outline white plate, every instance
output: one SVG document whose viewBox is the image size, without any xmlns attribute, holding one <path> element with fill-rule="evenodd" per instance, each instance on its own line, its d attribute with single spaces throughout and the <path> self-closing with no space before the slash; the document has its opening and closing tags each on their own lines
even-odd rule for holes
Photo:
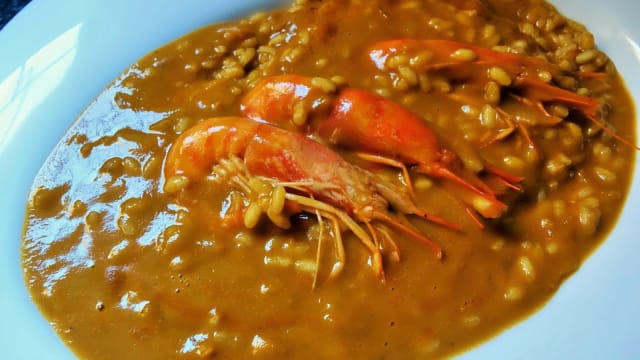
<svg viewBox="0 0 640 360">
<path fill-rule="evenodd" d="M 24 287 L 20 263 L 20 240 L 25 202 L 32 179 L 55 144 L 75 118 L 106 85 L 136 59 L 173 38 L 211 22 L 236 17 L 258 7 L 264 7 L 282 0 L 191 0 L 187 2 L 168 0 L 113 1 L 75 0 L 62 2 L 34 0 L 0 32 L 0 190 L 0 226 L 3 236 L 0 242 L 0 359 L 72 359 L 72 355 L 56 336 L 30 300 Z M 495 339 L 466 354 L 462 358 L 482 358 L 539 359 L 543 358 L 622 359 L 640 358 L 640 282 L 637 277 L 640 251 L 640 227 L 633 222 L 640 220 L 640 167 L 636 165 L 633 189 L 619 223 L 610 237 L 562 287 L 547 306 L 526 321 L 518 324 Z M 595 33 L 599 46 L 612 57 L 625 78 L 635 99 L 640 99 L 640 25 L 637 21 L 640 3 L 623 0 L 581 0 L 554 0 L 555 4 L 566 14 L 584 23 Z"/>
</svg>

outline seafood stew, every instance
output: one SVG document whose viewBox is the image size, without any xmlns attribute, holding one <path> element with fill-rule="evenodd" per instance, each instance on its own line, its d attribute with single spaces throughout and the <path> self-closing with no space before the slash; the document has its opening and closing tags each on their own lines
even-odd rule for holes
<svg viewBox="0 0 640 360">
<path fill-rule="evenodd" d="M 143 58 L 114 83 L 95 103 L 113 107 L 108 115 L 86 112 L 36 179 L 25 236 L 25 266 L 32 293 L 56 329 L 80 356 L 91 358 L 122 356 L 167 357 L 299 357 L 311 348 L 321 357 L 382 357 L 454 354 L 487 337 L 540 306 L 604 236 L 622 205 L 633 157 L 629 138 L 615 139 L 633 133 L 633 109 L 619 78 L 605 56 L 594 50 L 582 28 L 557 17 L 553 10 L 534 1 L 523 22 L 542 16 L 558 28 L 516 31 L 507 19 L 509 11 L 525 14 L 513 4 L 462 2 L 457 9 L 442 2 L 381 2 L 354 24 L 339 18 L 362 12 L 366 4 L 330 2 L 302 4 L 295 11 L 256 15 L 249 21 L 206 28 Z M 561 46 L 548 39 L 550 70 L 531 69 L 553 79 L 533 86 L 520 69 L 478 61 L 479 71 L 463 75 L 458 64 L 418 65 L 420 55 L 387 58 L 381 66 L 371 50 L 394 38 L 404 42 L 389 51 L 415 51 L 409 45 L 419 29 L 420 37 L 448 39 L 459 62 L 476 49 L 464 44 L 470 42 L 494 50 L 541 56 L 543 45 L 517 47 L 518 36 L 542 42 L 545 31 L 557 31 L 576 42 L 575 64 L 562 65 Z M 427 160 L 412 158 L 425 144 L 410 144 L 412 131 L 402 134 L 401 144 L 418 146 L 406 155 L 389 140 L 382 149 L 363 136 L 385 136 L 343 127 L 342 116 L 355 116 L 354 121 L 370 121 L 353 103 L 361 100 L 418 119 L 429 134 Z M 248 110 L 249 94 L 280 73 L 300 75 L 295 85 L 310 82 L 309 92 L 284 110 L 285 120 Z M 206 152 L 176 156 L 187 164 L 173 167 L 172 156 L 185 140 L 208 134 L 210 122 L 234 135 L 203 145 Z M 236 128 L 249 121 L 254 141 L 244 144 Z M 291 143 L 323 148 L 310 154 L 291 150 Z M 372 29 L 367 39 L 352 38 L 365 23 Z M 596 57 L 578 65 L 578 56 L 592 49 Z M 615 128 L 613 135 L 591 120 L 605 120 Z M 392 27 L 399 22 L 425 26 L 417 29 Z M 69 172 L 56 172 L 61 163 L 68 164 Z M 339 178 L 343 169 L 350 174 L 344 181 Z M 470 15 L 470 25 L 457 18 Z M 205 168 L 191 172 L 190 163 Z M 381 127 L 395 120 L 384 118 Z M 231 117 L 243 119 L 224 124 Z"/>
</svg>

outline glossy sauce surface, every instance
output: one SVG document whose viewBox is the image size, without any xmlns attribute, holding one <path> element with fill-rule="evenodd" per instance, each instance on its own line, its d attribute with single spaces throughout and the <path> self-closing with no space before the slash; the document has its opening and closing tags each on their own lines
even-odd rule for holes
<svg viewBox="0 0 640 360">
<path fill-rule="evenodd" d="M 60 335 L 79 356 L 89 358 L 300 358 L 312 352 L 320 358 L 389 358 L 451 355 L 489 337 L 541 306 L 605 236 L 623 205 L 634 156 L 632 149 L 613 139 L 574 110 L 559 124 L 544 124 L 528 107 L 506 95 L 499 102 L 500 107 L 518 115 L 519 126 L 527 129 L 535 148 L 518 132 L 496 142 L 486 141 L 507 126 L 503 121 L 488 122 L 485 89 L 456 83 L 445 70 L 413 83 L 407 70 L 379 70 L 366 52 L 377 41 L 401 38 L 442 38 L 474 43 L 483 47 L 508 46 L 576 71 L 607 73 L 606 77 L 556 79 L 567 87 L 607 103 L 606 118 L 620 134 L 634 134 L 634 109 L 623 84 L 604 55 L 593 49 L 593 38 L 580 27 L 565 20 L 540 1 L 516 2 L 495 0 L 481 6 L 479 2 L 395 1 L 311 2 L 286 11 L 257 15 L 245 21 L 210 26 L 153 52 L 124 72 L 82 115 L 50 157 L 36 179 L 27 208 L 23 257 L 27 284 L 35 300 Z M 522 177 L 523 193 L 507 192 L 503 199 L 511 206 L 504 218 L 485 222 L 481 230 L 456 198 L 456 191 L 424 176 L 412 173 L 419 206 L 460 224 L 460 233 L 412 218 L 411 223 L 443 247 L 445 258 L 438 261 L 427 247 L 413 239 L 393 234 L 401 254 L 398 262 L 385 252 L 385 283 L 370 272 L 368 253 L 352 235 L 344 233 L 347 260 L 344 271 L 334 280 L 327 277 L 334 258 L 330 241 L 324 247 L 316 288 L 312 288 L 319 226 L 313 213 L 295 216 L 293 230 L 283 231 L 266 222 L 254 230 L 224 223 L 241 195 L 231 187 L 205 181 L 191 185 L 177 194 L 165 192 L 162 169 L 167 151 L 178 135 L 207 117 L 240 115 L 240 99 L 260 78 L 281 73 L 333 78 L 344 86 L 368 89 L 388 97 L 424 118 L 447 146 L 458 152 L 465 167 L 474 168 L 481 160 Z M 398 170 L 364 162 L 345 149 L 336 148 L 345 158 L 401 186 Z"/>
</svg>

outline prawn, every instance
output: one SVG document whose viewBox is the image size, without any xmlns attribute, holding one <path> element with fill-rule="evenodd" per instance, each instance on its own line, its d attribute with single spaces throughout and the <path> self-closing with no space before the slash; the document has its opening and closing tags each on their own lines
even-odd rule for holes
<svg viewBox="0 0 640 360">
<path fill-rule="evenodd" d="M 326 120 L 318 123 L 315 131 L 322 137 L 327 139 L 331 142 L 376 155 L 372 157 L 366 156 L 372 160 L 393 165 L 393 161 L 387 161 L 386 159 L 399 161 L 401 166 L 413 166 L 417 172 L 436 178 L 444 179 L 456 184 L 467 190 L 469 194 L 462 194 L 463 201 L 487 218 L 498 218 L 506 211 L 507 206 L 496 198 L 491 189 L 472 173 L 464 171 L 456 154 L 442 145 L 435 134 L 421 118 L 394 102 L 377 94 L 360 89 L 348 88 L 339 93 Z"/>
<path fill-rule="evenodd" d="M 498 218 L 506 211 L 507 206 L 496 198 L 491 189 L 472 173 L 463 171 L 456 154 L 442 145 L 435 134 L 423 120 L 403 107 L 381 96 L 362 90 L 348 88 L 340 91 L 331 102 L 329 108 L 305 125 L 309 131 L 333 144 L 358 151 L 358 154 L 367 160 L 393 166 L 401 169 L 408 187 L 411 183 L 405 166 L 414 166 L 417 171 L 432 177 L 445 179 L 460 186 L 467 191 L 461 195 L 465 203 L 487 218 Z M 263 79 L 243 98 L 241 109 L 245 115 L 257 120 L 269 122 L 282 126 L 290 126 L 297 101 L 301 101 L 305 97 L 298 94 L 307 94 L 314 86 L 311 78 L 295 75 L 280 75 Z M 511 177 L 508 180 L 518 182 L 519 178 Z M 283 89 L 289 90 L 286 94 L 281 94 Z"/>
<path fill-rule="evenodd" d="M 398 39 L 379 42 L 369 48 L 369 58 L 379 70 L 385 71 L 395 67 L 390 61 L 394 56 L 403 54 L 409 56 L 422 55 L 413 61 L 412 67 L 416 71 L 432 71 L 448 69 L 454 69 L 450 76 L 459 79 L 486 79 L 486 73 L 478 70 L 481 66 L 487 69 L 493 66 L 499 66 L 513 76 L 518 74 L 528 77 L 536 77 L 540 71 L 546 71 L 555 76 L 559 75 L 561 71 L 557 66 L 538 58 L 523 56 L 511 53 L 501 52 L 475 45 L 450 40 L 434 39 Z"/>
<path fill-rule="evenodd" d="M 369 50 L 368 55 L 375 67 L 382 71 L 396 71 L 396 56 L 412 58 L 411 69 L 418 73 L 446 71 L 448 78 L 468 84 L 477 83 L 482 89 L 489 80 L 493 81 L 507 90 L 507 94 L 516 100 L 539 111 L 548 124 L 554 124 L 563 120 L 545 110 L 544 104 L 551 102 L 560 103 L 580 112 L 599 127 L 626 145 L 636 149 L 640 148 L 610 129 L 598 116 L 601 105 L 597 100 L 554 85 L 552 80 L 568 74 L 558 66 L 539 58 L 497 51 L 470 44 L 448 40 L 434 39 L 397 39 L 376 43 Z M 570 73 L 577 78 L 598 78 L 607 76 L 603 73 L 579 72 Z M 496 138 L 501 139 L 516 128 L 512 117 L 500 110 L 509 124 L 508 130 Z M 542 81 L 542 77 L 551 81 Z"/>
<path fill-rule="evenodd" d="M 227 176 L 234 185 L 249 197 L 257 196 L 255 182 L 270 185 L 262 188 L 271 189 L 271 202 L 265 206 L 266 214 L 273 223 L 282 228 L 288 228 L 290 224 L 285 213 L 284 201 L 295 204 L 294 208 L 313 213 L 334 223 L 334 238 L 336 249 L 343 249 L 340 233 L 340 224 L 346 226 L 370 252 L 372 270 L 383 277 L 382 257 L 376 233 L 381 234 L 396 247 L 382 226 L 386 224 L 428 245 L 438 259 L 442 257 L 442 248 L 410 224 L 400 222 L 400 218 L 388 211 L 390 206 L 398 212 L 413 215 L 458 230 L 458 226 L 418 208 L 407 195 L 391 184 L 387 184 L 374 174 L 348 162 L 331 149 L 298 133 L 292 132 L 242 117 L 209 118 L 189 129 L 176 139 L 168 152 L 164 166 L 165 189 L 167 184 L 177 180 L 186 186 L 190 183 L 201 181 L 211 173 L 217 176 Z M 244 225 L 251 228 L 257 223 L 255 214 L 261 215 L 260 209 L 252 204 L 245 211 Z M 341 269 L 345 260 L 342 250 L 337 250 L 338 260 L 330 276 L 335 276 Z"/>
</svg>

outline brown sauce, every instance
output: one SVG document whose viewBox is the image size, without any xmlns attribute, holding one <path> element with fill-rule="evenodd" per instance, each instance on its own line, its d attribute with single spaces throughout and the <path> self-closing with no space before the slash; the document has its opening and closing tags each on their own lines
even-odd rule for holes
<svg viewBox="0 0 640 360">
<path fill-rule="evenodd" d="M 490 338 L 543 305 L 605 237 L 623 207 L 631 175 L 635 151 L 596 126 L 584 114 L 557 101 L 545 102 L 546 111 L 561 121 L 547 123 L 535 106 L 523 102 L 496 78 L 467 84 L 449 70 L 417 72 L 413 64 L 376 68 L 366 50 L 379 41 L 404 38 L 447 39 L 541 58 L 563 70 L 553 81 L 554 86 L 600 101 L 598 116 L 611 124 L 618 134 L 635 134 L 633 103 L 609 59 L 594 47 L 593 35 L 542 1 L 303 1 L 286 10 L 254 15 L 249 19 L 208 26 L 148 54 L 126 71 L 87 109 L 62 140 L 36 177 L 27 207 L 23 249 L 24 276 L 31 295 L 59 335 L 78 356 L 89 359 L 242 358 L 359 358 L 364 359 L 440 357 L 458 353 Z M 227 184 L 194 181 L 180 191 L 166 192 L 163 168 L 168 150 L 180 134 L 209 117 L 241 116 L 240 100 L 261 78 L 284 73 L 329 79 L 339 88 L 360 88 L 383 95 L 423 118 L 447 147 L 458 153 L 464 168 L 476 171 L 485 163 L 522 178 L 521 191 L 506 188 L 499 198 L 510 206 L 499 219 L 481 219 L 482 230 L 459 199 L 463 191 L 410 169 L 419 207 L 460 224 L 460 232 L 407 216 L 407 221 L 438 244 L 446 255 L 440 261 L 425 244 L 389 229 L 401 255 L 398 261 L 384 245 L 384 281 L 370 269 L 370 254 L 351 232 L 343 232 L 346 260 L 343 271 L 333 278 L 328 275 L 336 259 L 332 240 L 324 241 L 319 264 L 316 259 L 320 225 L 312 212 L 293 215 L 291 230 L 283 230 L 264 219 L 254 228 L 225 223 L 235 207 L 246 212 L 241 192 Z M 351 149 L 331 145 L 342 157 L 399 187 L 403 185 L 399 170 L 359 159 Z M 517 127 L 503 138 L 495 138 L 510 125 L 499 111 L 509 113 Z M 578 73 L 597 73 L 603 76 L 582 76 Z"/>
</svg>

